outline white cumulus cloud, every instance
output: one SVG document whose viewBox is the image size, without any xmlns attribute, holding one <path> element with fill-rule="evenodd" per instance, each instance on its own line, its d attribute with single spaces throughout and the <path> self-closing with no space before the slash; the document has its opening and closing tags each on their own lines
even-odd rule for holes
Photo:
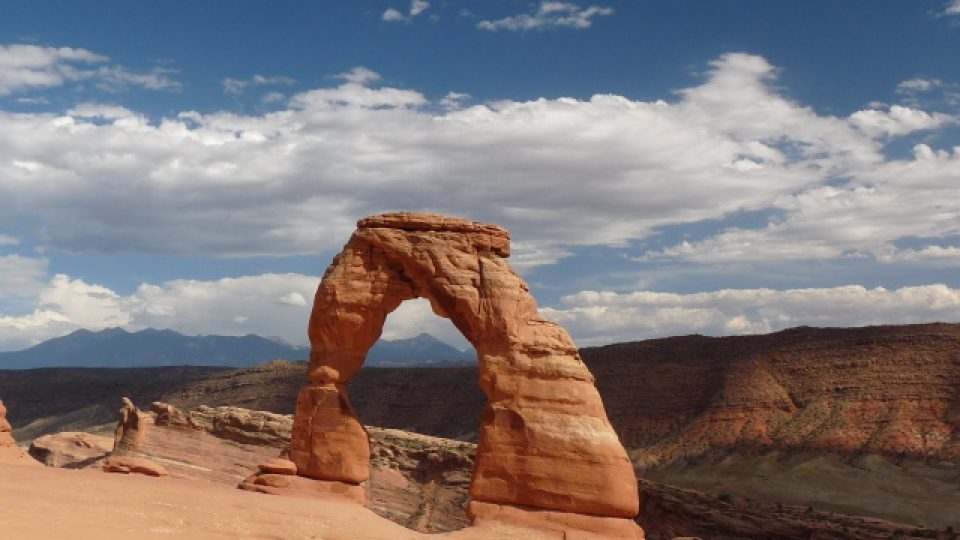
<svg viewBox="0 0 960 540">
<path fill-rule="evenodd" d="M 409 11 L 410 16 L 416 16 L 420 14 L 428 8 L 429 8 L 430 4 L 427 0 L 412 0 Z"/>
<path fill-rule="evenodd" d="M 387 8 L 383 13 L 381 17 L 384 21 L 399 21 L 406 20 L 404 16 L 401 12 L 394 8 Z"/>
<path fill-rule="evenodd" d="M 139 73 L 118 65 L 109 64 L 109 58 L 84 49 L 64 47 L 44 47 L 33 45 L 13 44 L 0 46 L 0 96 L 22 91 L 63 86 L 68 82 L 90 81 L 103 90 L 118 91 L 134 86 L 155 90 L 175 90 L 182 85 L 171 76 L 176 72 L 165 68 L 155 68 L 147 72 Z"/>
<path fill-rule="evenodd" d="M 536 11 L 530 14 L 523 14 L 511 16 L 496 20 L 483 20 L 476 24 L 477 28 L 490 31 L 505 30 L 518 31 L 537 30 L 563 27 L 581 29 L 589 28 L 592 24 L 592 19 L 597 16 L 609 16 L 615 12 L 612 8 L 592 5 L 583 9 L 576 3 L 556 1 L 542 1 Z"/>
<path fill-rule="evenodd" d="M 918 131 L 938 128 L 948 124 L 957 123 L 957 117 L 940 113 L 928 113 L 924 111 L 903 106 L 893 105 L 887 111 L 872 109 L 859 111 L 850 116 L 851 123 L 874 137 L 902 135 Z"/>
<path fill-rule="evenodd" d="M 904 80 L 898 84 L 896 90 L 899 93 L 923 92 L 931 90 L 942 85 L 942 81 L 938 79 L 932 79 L 914 78 L 916 79 Z"/>
<path fill-rule="evenodd" d="M 343 80 L 350 84 L 361 85 L 366 85 L 370 83 L 375 82 L 381 79 L 381 74 L 362 66 L 357 66 L 346 72 L 340 73 L 334 76 L 335 78 Z"/>
<path fill-rule="evenodd" d="M 409 21 L 418 16 L 430 7 L 430 2 L 423 0 L 412 0 L 406 16 L 402 12 L 395 8 L 389 8 L 384 11 L 381 16 L 381 20 L 389 22 Z"/>
</svg>

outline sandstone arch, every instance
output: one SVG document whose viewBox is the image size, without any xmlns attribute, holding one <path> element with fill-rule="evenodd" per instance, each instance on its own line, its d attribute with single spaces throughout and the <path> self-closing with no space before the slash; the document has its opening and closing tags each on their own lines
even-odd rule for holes
<svg viewBox="0 0 960 540">
<path fill-rule="evenodd" d="M 571 339 L 562 327 L 539 316 L 537 306 L 525 282 L 508 265 L 510 242 L 508 231 L 500 227 L 435 214 L 391 213 L 361 219 L 355 232 L 327 270 L 319 286 L 309 324 L 310 347 L 309 384 L 299 393 L 290 454 L 300 476 L 358 484 L 368 478 L 369 445 L 366 432 L 351 408 L 345 385 L 362 366 L 366 353 L 380 335 L 386 316 L 407 299 L 426 297 L 437 315 L 449 318 L 478 351 L 480 384 L 489 399 L 481 423 L 475 470 L 470 491 L 472 516 L 512 515 L 524 509 L 582 514 L 599 518 L 625 518 L 623 530 L 629 530 L 639 507 L 636 479 L 631 464 L 607 418 L 597 390 Z"/>
</svg>

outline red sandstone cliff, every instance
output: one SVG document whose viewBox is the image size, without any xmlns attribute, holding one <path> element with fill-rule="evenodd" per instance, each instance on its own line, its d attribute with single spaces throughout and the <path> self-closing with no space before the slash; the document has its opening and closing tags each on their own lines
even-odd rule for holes
<svg viewBox="0 0 960 540">
<path fill-rule="evenodd" d="M 952 460 L 960 457 L 960 325 L 930 324 L 842 329 L 798 328 L 767 335 L 715 338 L 692 336 L 624 343 L 581 351 L 596 377 L 611 420 L 641 468 L 702 452 L 711 447 L 747 449 L 819 449 L 848 453 L 865 452 Z"/>
</svg>

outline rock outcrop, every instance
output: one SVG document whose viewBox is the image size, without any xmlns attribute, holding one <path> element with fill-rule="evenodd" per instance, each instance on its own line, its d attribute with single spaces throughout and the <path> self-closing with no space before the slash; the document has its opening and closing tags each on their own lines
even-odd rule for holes
<svg viewBox="0 0 960 540">
<path fill-rule="evenodd" d="M 154 402 L 150 409 L 155 415 L 154 425 L 176 427 L 201 431 L 219 438 L 250 445 L 280 448 L 286 448 L 290 442 L 291 416 L 262 411 L 257 411 L 231 406 L 209 407 L 202 404 L 195 410 L 184 411 L 166 403 Z"/>
<path fill-rule="evenodd" d="M 0 446 L 15 446 L 16 444 L 11 434 L 12 427 L 6 418 L 6 408 L 2 401 L 0 401 Z"/>
<path fill-rule="evenodd" d="M 463 529 L 468 523 L 466 505 L 475 448 L 474 444 L 375 427 L 366 427 L 371 437 L 370 477 L 363 487 L 340 482 L 318 480 L 296 475 L 296 464 L 283 457 L 289 454 L 293 416 L 226 406 L 218 407 L 199 406 L 196 410 L 184 410 L 162 402 L 153 402 L 150 412 L 141 412 L 138 419 L 137 447 L 127 447 L 123 455 L 143 458 L 162 463 L 173 477 L 194 478 L 255 492 L 327 499 L 332 495 L 366 505 L 376 513 L 411 529 L 424 532 L 442 532 Z"/>
<path fill-rule="evenodd" d="M 165 476 L 168 474 L 165 468 L 161 465 L 155 462 L 145 458 L 126 455 L 120 456 L 111 456 L 105 459 L 102 465 L 102 469 L 106 472 L 129 474 L 133 473 L 156 477 Z"/>
<path fill-rule="evenodd" d="M 12 428 L 6 417 L 7 410 L 1 399 L 0 402 L 0 463 L 7 464 L 30 465 L 37 465 L 37 462 L 28 456 L 17 444 L 11 433 Z"/>
<path fill-rule="evenodd" d="M 161 402 L 154 402 L 149 412 L 142 411 L 126 399 L 118 423 L 112 457 L 127 456 L 146 459 L 163 464 L 172 476 L 199 478 L 217 483 L 232 485 L 245 478 L 258 462 L 275 457 L 289 444 L 291 416 L 231 407 L 202 407 L 191 411 L 185 411 Z"/>
<path fill-rule="evenodd" d="M 72 468 L 81 468 L 86 467 L 106 457 L 111 451 L 114 441 L 108 437 L 98 436 L 83 432 L 63 432 L 55 434 L 47 435 L 34 439 L 29 448 L 29 454 L 38 461 L 49 467 Z"/>
<path fill-rule="evenodd" d="M 124 454 L 140 446 L 143 432 L 142 426 L 144 419 L 144 415 L 140 409 L 127 397 L 123 397 L 122 400 L 123 405 L 118 412 L 118 421 L 114 437 L 114 444 L 112 453 L 118 455 Z"/>
<path fill-rule="evenodd" d="M 631 520 L 637 513 L 639 505 L 635 474 L 626 453 L 609 422 L 594 381 L 565 329 L 541 317 L 528 287 L 506 262 L 510 247 L 508 231 L 497 226 L 434 214 L 394 213 L 366 218 L 328 269 L 317 291 L 309 325 L 311 352 L 308 374 L 310 382 L 298 395 L 290 455 L 301 476 L 356 485 L 369 478 L 369 436 L 351 406 L 345 386 L 363 365 L 365 355 L 380 335 L 386 316 L 407 299 L 426 297 L 437 315 L 449 318 L 479 352 L 479 382 L 488 399 L 481 422 L 476 462 L 471 485 L 472 514 L 484 520 L 488 516 L 556 524 L 575 530 L 610 531 L 610 518 L 620 519 L 634 537 L 643 535 Z M 580 514 L 557 520 L 557 514 Z"/>
</svg>

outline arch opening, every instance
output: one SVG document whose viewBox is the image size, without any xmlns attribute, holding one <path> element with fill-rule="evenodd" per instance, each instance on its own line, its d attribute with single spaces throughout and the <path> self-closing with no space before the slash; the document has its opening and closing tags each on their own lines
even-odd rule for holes
<svg viewBox="0 0 960 540">
<path fill-rule="evenodd" d="M 399 349 L 401 345 L 407 345 L 412 353 L 408 356 L 398 356 L 398 360 L 392 363 L 414 366 L 439 365 L 462 365 L 467 358 L 471 364 L 476 364 L 476 351 L 473 345 L 456 327 L 449 318 L 434 313 L 427 298 L 417 297 L 401 303 L 399 307 L 387 315 L 381 336 L 370 350 L 364 362 L 364 367 L 385 365 L 382 351 L 386 342 L 394 344 L 393 349 Z M 417 357 L 413 352 L 422 350 L 427 356 Z"/>
<path fill-rule="evenodd" d="M 477 381 L 476 352 L 449 320 L 434 314 L 427 300 L 416 298 L 404 302 L 386 317 L 382 335 L 368 353 L 362 368 L 346 386 L 358 418 L 366 427 L 370 442 L 370 475 L 365 491 L 367 506 L 377 513 L 410 529 L 422 532 L 448 532 L 458 530 L 470 525 L 466 510 L 481 414 L 488 402 Z M 452 345 L 452 336 L 457 336 L 464 351 Z"/>
</svg>

